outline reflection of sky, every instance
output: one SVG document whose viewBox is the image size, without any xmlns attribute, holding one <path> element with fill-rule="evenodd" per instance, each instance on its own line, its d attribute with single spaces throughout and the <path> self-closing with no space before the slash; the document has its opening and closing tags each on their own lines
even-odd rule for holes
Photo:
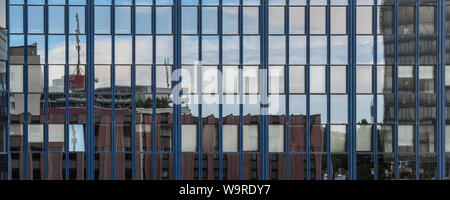
<svg viewBox="0 0 450 200">
<path fill-rule="evenodd" d="M 258 36 L 244 36 L 243 39 L 243 48 L 244 46 L 243 53 L 243 60 L 244 64 L 259 64 L 260 62 L 260 37 Z"/>
<path fill-rule="evenodd" d="M 304 36 L 292 36 L 288 39 L 290 40 L 289 58 L 290 64 L 306 64 L 306 37 Z"/>
<path fill-rule="evenodd" d="M 313 64 L 326 64 L 327 62 L 327 37 L 325 36 L 311 36 L 310 38 L 311 42 L 310 47 L 310 63 Z"/>
<path fill-rule="evenodd" d="M 118 34 L 127 34 L 131 33 L 131 7 L 116 7 L 115 10 L 115 33 Z"/>
<path fill-rule="evenodd" d="M 331 39 L 331 64 L 347 64 L 348 62 L 347 51 L 348 53 L 347 46 L 348 46 L 347 39 L 348 36 L 333 36 L 329 39 Z"/>
<path fill-rule="evenodd" d="M 286 44 L 284 36 L 269 36 L 269 64 L 284 64 L 285 62 L 285 55 L 286 49 L 285 44 Z"/>
<path fill-rule="evenodd" d="M 357 45 L 356 49 L 357 55 L 357 64 L 373 64 L 373 37 L 371 36 L 358 36 L 357 39 Z"/>
<path fill-rule="evenodd" d="M 183 7 L 182 10 L 182 33 L 185 34 L 193 34 L 197 33 L 197 8 L 195 7 Z"/>
<path fill-rule="evenodd" d="M 330 101 L 331 105 L 331 123 L 347 123 L 347 99 L 347 95 L 332 95 Z"/>
<path fill-rule="evenodd" d="M 285 19 L 284 12 L 284 7 L 269 7 L 269 34 L 284 34 L 284 17 Z"/>
<path fill-rule="evenodd" d="M 151 7 L 137 7 L 135 8 L 136 16 L 136 27 L 135 25 L 136 30 L 136 34 L 150 34 L 151 32 Z M 136 4 L 137 6 L 137 2 L 135 2 Z"/>
<path fill-rule="evenodd" d="M 215 7 L 203 7 L 202 10 L 202 33 L 205 34 L 216 34 L 218 30 L 217 26 L 218 26 L 217 12 L 217 8 Z"/>
<path fill-rule="evenodd" d="M 243 29 L 244 34 L 254 34 L 258 33 L 259 27 L 259 8 L 257 7 L 244 7 L 243 10 L 243 23 L 244 31 Z"/>
<path fill-rule="evenodd" d="M 325 93 L 326 91 L 326 70 L 325 66 L 311 66 L 310 69 L 310 87 L 311 93 Z"/>
<path fill-rule="evenodd" d="M 289 110 L 290 114 L 295 115 L 306 115 L 306 95 L 290 95 L 289 106 Z"/>
<path fill-rule="evenodd" d="M 69 128 L 69 151 L 74 151 L 74 148 L 75 147 L 75 151 L 83 151 L 85 150 L 84 139 L 84 129 L 83 125 L 77 124 L 76 125 L 72 124 L 71 124 Z M 74 140 L 76 137 L 76 141 L 75 146 L 74 146 Z M 73 134 L 75 130 L 75 137 Z"/>
<path fill-rule="evenodd" d="M 315 115 L 320 114 L 321 122 L 322 123 L 326 123 L 327 121 L 327 96 L 325 95 L 311 95 L 310 98 L 310 113 L 311 115 Z"/>
<path fill-rule="evenodd" d="M 370 123 L 372 122 L 371 107 L 372 103 L 373 105 L 373 96 L 371 95 L 358 95 L 357 98 L 357 116 L 356 120 L 357 122 L 361 122 L 363 119 L 368 120 L 366 121 Z"/>
<path fill-rule="evenodd" d="M 226 34 L 237 34 L 238 32 L 238 21 L 239 23 L 238 16 L 238 8 L 236 7 L 223 7 L 222 11 L 223 23 L 223 33 Z"/>
</svg>

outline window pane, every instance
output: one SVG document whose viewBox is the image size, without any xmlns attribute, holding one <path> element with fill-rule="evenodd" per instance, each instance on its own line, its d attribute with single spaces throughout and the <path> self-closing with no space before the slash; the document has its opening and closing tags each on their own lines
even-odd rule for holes
<svg viewBox="0 0 450 200">
<path fill-rule="evenodd" d="M 129 7 L 115 7 L 115 33 L 118 34 L 130 34 L 131 32 L 131 8 Z"/>
<path fill-rule="evenodd" d="M 202 10 L 202 33 L 205 34 L 217 34 L 218 28 L 218 24 L 217 7 L 203 7 Z"/>
<path fill-rule="evenodd" d="M 419 12 L 420 20 L 419 18 L 420 23 L 419 30 L 420 30 L 420 34 L 431 34 L 435 33 L 435 7 L 433 6 L 422 6 L 419 8 L 420 14 Z"/>
<path fill-rule="evenodd" d="M 357 69 L 357 93 L 372 93 L 372 67 L 370 66 L 358 66 Z"/>
<path fill-rule="evenodd" d="M 142 92 L 144 93 L 151 92 L 152 78 L 152 67 L 150 66 L 136 66 L 136 92 Z"/>
<path fill-rule="evenodd" d="M 65 37 L 63 36 L 55 35 L 53 36 L 48 36 L 48 63 L 51 64 L 65 64 Z"/>
<path fill-rule="evenodd" d="M 343 124 L 347 123 L 348 119 L 347 114 L 348 110 L 347 95 L 332 95 L 330 101 L 331 111 L 331 123 L 336 124 Z"/>
<path fill-rule="evenodd" d="M 10 18 L 9 16 L 10 22 L 10 29 L 11 33 L 23 33 L 23 7 L 21 6 L 10 6 L 9 10 Z"/>
<path fill-rule="evenodd" d="M 357 51 L 357 64 L 373 64 L 374 60 L 373 59 L 373 37 L 371 36 L 357 36 Z"/>
<path fill-rule="evenodd" d="M 244 7 L 243 10 L 243 33 L 246 34 L 255 34 L 259 33 L 259 8 L 257 7 Z"/>
<path fill-rule="evenodd" d="M 428 93 L 433 93 L 435 92 L 435 88 L 434 83 L 435 85 L 434 75 L 435 73 L 434 66 L 420 66 L 419 69 L 419 92 Z"/>
<path fill-rule="evenodd" d="M 182 152 L 197 152 L 197 125 L 182 125 L 182 148 L 181 146 Z"/>
<path fill-rule="evenodd" d="M 357 111 L 356 115 L 356 122 L 362 124 L 369 124 L 373 123 L 372 106 L 373 108 L 373 96 L 371 95 L 357 95 L 357 103 L 356 107 Z"/>
<path fill-rule="evenodd" d="M 306 37 L 304 36 L 291 36 L 289 40 L 290 44 L 289 51 L 289 58 L 290 64 L 306 64 Z"/>
<path fill-rule="evenodd" d="M 331 66 L 331 85 L 330 83 L 331 89 L 331 93 L 346 93 L 347 91 L 347 81 L 346 83 L 347 75 L 347 67 L 345 66 Z"/>
<path fill-rule="evenodd" d="M 419 152 L 434 153 L 435 151 L 435 129 L 434 125 L 421 125 L 419 128 Z"/>
<path fill-rule="evenodd" d="M 78 47 L 77 38 L 75 35 L 71 35 L 70 37 L 69 35 L 69 64 L 86 64 L 86 36 L 84 35 L 80 35 L 78 36 L 79 44 L 79 48 Z M 78 55 L 78 51 L 79 49 L 79 54 Z"/>
<path fill-rule="evenodd" d="M 10 68 L 10 92 L 22 93 L 23 91 L 23 85 L 24 81 L 23 76 L 23 69 L 24 69 L 22 65 L 11 65 Z"/>
<path fill-rule="evenodd" d="M 243 39 L 243 48 L 244 46 L 243 52 L 243 56 L 244 56 L 243 60 L 244 64 L 259 64 L 260 62 L 260 37 L 258 36 L 244 36 Z"/>
<path fill-rule="evenodd" d="M 393 84 L 393 68 L 390 66 L 378 66 L 377 69 L 377 79 L 378 77 L 377 83 L 377 87 L 378 93 L 390 93 L 392 92 Z"/>
<path fill-rule="evenodd" d="M 223 93 L 229 93 L 233 94 L 238 93 L 239 70 L 237 66 L 224 66 L 222 70 L 223 78 L 222 77 L 223 83 L 222 87 L 223 89 Z"/>
<path fill-rule="evenodd" d="M 97 89 L 105 89 L 111 88 L 111 83 L 110 72 L 111 74 L 110 66 L 104 66 L 98 65 L 96 66 L 95 67 L 95 78 L 96 80 L 95 85 L 95 89 L 99 91 L 101 91 Z"/>
<path fill-rule="evenodd" d="M 347 30 L 347 7 L 331 7 L 331 24 L 330 22 L 331 28 L 331 34 L 346 34 Z"/>
<path fill-rule="evenodd" d="M 305 32 L 305 8 L 303 7 L 290 7 L 289 16 L 290 14 L 289 22 L 290 30 L 290 34 L 304 34 Z"/>
<path fill-rule="evenodd" d="M 202 63 L 205 64 L 212 64 L 216 65 L 219 64 L 219 37 L 215 36 L 203 36 L 202 39 Z"/>
<path fill-rule="evenodd" d="M 328 104 L 326 95 L 311 95 L 310 100 L 310 114 L 314 124 L 319 124 L 319 122 L 322 124 L 326 124 L 327 122 L 327 104 Z"/>
<path fill-rule="evenodd" d="M 240 50 L 239 42 L 240 44 L 239 37 L 237 36 L 223 36 L 222 48 L 223 60 L 223 64 L 239 64 L 239 59 L 240 55 L 239 48 Z"/>
<path fill-rule="evenodd" d="M 258 151 L 259 141 L 259 133 L 258 128 L 260 128 L 256 125 L 243 125 L 243 150 L 248 152 L 250 151 L 254 151 L 252 152 Z"/>
<path fill-rule="evenodd" d="M 347 64 L 348 62 L 348 37 L 346 36 L 331 36 L 331 42 L 330 40 L 331 50 L 331 64 Z"/>
<path fill-rule="evenodd" d="M 44 31 L 44 7 L 40 6 L 29 6 L 28 9 L 28 32 L 31 33 L 43 33 Z"/>
<path fill-rule="evenodd" d="M 239 21 L 238 16 L 239 18 L 238 11 L 238 7 L 224 7 L 222 8 L 223 20 L 223 34 L 238 34 L 239 26 Z"/>
<path fill-rule="evenodd" d="M 398 91 L 401 92 L 414 92 L 414 87 L 415 89 L 414 82 L 414 67 L 410 66 L 399 66 L 398 69 Z"/>
<path fill-rule="evenodd" d="M 136 64 L 152 64 L 152 59 L 153 55 L 152 48 L 153 40 L 152 36 L 136 36 L 135 39 L 135 54 Z"/>
<path fill-rule="evenodd" d="M 127 92 L 131 93 L 131 70 L 130 66 L 115 66 L 115 89 L 116 93 L 123 92 Z M 118 104 L 117 102 L 116 105 Z"/>
<path fill-rule="evenodd" d="M 356 26 L 357 30 L 357 34 L 372 34 L 372 7 L 366 6 L 359 6 L 361 7 L 357 7 L 357 24 Z"/>
<path fill-rule="evenodd" d="M 199 60 L 198 49 L 198 36 L 182 36 L 182 64 L 188 64 L 192 65 L 195 62 Z"/>
<path fill-rule="evenodd" d="M 305 93 L 305 67 L 303 66 L 290 66 L 289 70 L 289 79 L 290 83 L 289 87 L 290 93 Z"/>
<path fill-rule="evenodd" d="M 379 125 L 377 129 L 378 135 L 378 152 L 393 152 L 393 127 L 390 125 Z"/>
<path fill-rule="evenodd" d="M 394 15 L 394 7 L 392 6 L 379 6 L 378 9 L 378 34 L 391 34 L 393 33 Z"/>
<path fill-rule="evenodd" d="M 325 7 L 310 7 L 310 33 L 313 34 L 325 34 L 326 32 L 326 11 Z"/>
<path fill-rule="evenodd" d="M 356 135 L 357 151 L 360 152 L 371 152 L 372 150 L 372 125 L 357 125 L 357 129 L 356 131 L 357 137 Z"/>
<path fill-rule="evenodd" d="M 414 29 L 415 7 L 413 6 L 399 6 L 398 11 L 398 17 L 399 25 L 398 30 L 399 34 L 414 34 L 415 30 Z"/>
<path fill-rule="evenodd" d="M 95 36 L 95 44 L 94 42 L 95 47 L 94 50 L 95 64 L 110 64 L 111 62 L 111 56 L 112 52 L 111 47 L 111 37 L 109 36 Z"/>
<path fill-rule="evenodd" d="M 29 65 L 28 68 L 28 74 L 29 74 L 27 82 L 28 82 L 28 92 L 40 92 L 38 93 L 44 92 L 44 67 L 41 65 Z"/>
<path fill-rule="evenodd" d="M 156 41 L 156 64 L 172 64 L 173 62 L 173 37 L 171 36 L 157 36 Z"/>
<path fill-rule="evenodd" d="M 43 125 L 31 124 L 29 125 L 28 126 L 28 144 L 31 151 L 43 151 L 44 138 Z"/>
<path fill-rule="evenodd" d="M 332 125 L 330 126 L 331 142 L 331 152 L 347 152 L 347 134 L 346 125 Z"/>
<path fill-rule="evenodd" d="M 311 66 L 310 69 L 310 77 L 315 77 L 310 79 L 310 92 L 313 93 L 325 93 L 326 91 L 326 67 L 324 66 Z"/>
<path fill-rule="evenodd" d="M 284 66 L 269 66 L 269 93 L 284 93 Z"/>
<path fill-rule="evenodd" d="M 170 7 L 157 7 L 156 10 L 156 33 L 159 34 L 171 34 L 172 32 L 172 8 Z"/>
<path fill-rule="evenodd" d="M 222 138 L 223 144 L 223 152 L 238 152 L 238 125 L 223 125 L 223 140 Z"/>
<path fill-rule="evenodd" d="M 401 152 L 414 152 L 414 126 L 410 125 L 399 125 L 398 128 L 398 151 Z"/>
<path fill-rule="evenodd" d="M 284 34 L 285 27 L 284 26 L 285 23 L 284 22 L 285 16 L 284 11 L 284 7 L 269 7 L 269 34 Z"/>
<path fill-rule="evenodd" d="M 54 65 L 50 65 L 49 68 L 49 92 L 64 92 L 65 78 L 64 79 L 65 74 L 65 70 L 64 66 Z"/>
<path fill-rule="evenodd" d="M 116 36 L 115 39 L 115 63 L 118 64 L 131 64 L 132 62 L 132 38 L 129 36 Z"/>
<path fill-rule="evenodd" d="M 78 27 L 81 34 L 85 34 L 85 7 L 79 6 L 71 6 L 69 9 L 69 33 L 76 34 L 77 32 Z M 104 23 L 104 22 L 105 21 L 101 22 Z"/>
<path fill-rule="evenodd" d="M 48 137 L 49 147 L 49 151 L 56 152 L 60 152 L 64 151 L 65 143 L 65 134 L 64 125 L 56 124 L 49 124 L 48 127 L 48 132 L 49 136 Z"/>
<path fill-rule="evenodd" d="M 257 66 L 244 66 L 243 69 L 243 81 L 244 93 L 258 93 L 258 84 L 255 83 L 259 83 L 258 79 L 259 71 L 259 67 Z"/>
<path fill-rule="evenodd" d="M 65 15 L 64 11 L 64 7 L 60 6 L 49 6 L 48 9 L 49 14 L 48 18 L 49 22 L 49 33 L 64 33 Z"/>
<path fill-rule="evenodd" d="M 219 92 L 218 91 L 218 70 L 217 66 L 203 66 L 202 69 L 202 92 L 211 94 Z"/>
<path fill-rule="evenodd" d="M 327 37 L 325 36 L 311 36 L 310 38 L 311 42 L 310 47 L 310 64 L 326 64 L 327 62 Z"/>
<path fill-rule="evenodd" d="M 151 27 L 152 18 L 151 7 L 136 7 L 136 34 L 151 34 Z"/>
<path fill-rule="evenodd" d="M 269 64 L 285 64 L 285 55 L 286 49 L 285 44 L 286 44 L 284 36 L 269 36 Z"/>
<path fill-rule="evenodd" d="M 197 32 L 197 8 L 195 7 L 183 7 L 182 10 L 182 33 L 185 34 L 196 34 Z"/>
<path fill-rule="evenodd" d="M 284 126 L 282 125 L 269 125 L 269 152 L 284 152 Z"/>
<path fill-rule="evenodd" d="M 98 6 L 96 6 L 95 9 L 95 33 L 98 34 L 106 34 L 110 33 L 110 7 Z"/>
</svg>

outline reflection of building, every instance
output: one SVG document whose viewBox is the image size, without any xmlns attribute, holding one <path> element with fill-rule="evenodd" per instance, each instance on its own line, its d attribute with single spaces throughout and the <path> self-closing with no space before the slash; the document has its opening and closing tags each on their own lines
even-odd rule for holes
<svg viewBox="0 0 450 200">
<path fill-rule="evenodd" d="M 7 147 L 6 142 L 7 133 L 6 129 L 7 129 L 8 113 L 7 109 L 8 105 L 7 94 L 6 70 L 7 52 L 8 48 L 7 47 L 7 30 L 1 27 L 0 28 L 0 152 L 7 152 Z M 7 174 L 8 168 L 8 154 L 0 154 L 0 180 L 7 179 L 8 173 Z"/>
</svg>

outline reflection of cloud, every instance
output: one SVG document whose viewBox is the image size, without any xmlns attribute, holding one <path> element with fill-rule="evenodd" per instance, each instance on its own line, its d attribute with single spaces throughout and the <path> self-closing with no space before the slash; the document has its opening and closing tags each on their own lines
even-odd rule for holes
<svg viewBox="0 0 450 200">
<path fill-rule="evenodd" d="M 285 54 L 286 50 L 285 45 L 285 37 L 283 36 L 269 36 L 269 64 L 284 64 L 285 62 Z"/>
<path fill-rule="evenodd" d="M 272 33 L 284 33 L 284 7 L 270 7 L 269 10 L 269 32 Z"/>
<path fill-rule="evenodd" d="M 222 45 L 223 51 L 223 63 L 226 64 L 235 64 L 239 63 L 239 37 L 237 36 L 224 36 L 223 39 L 223 47 Z"/>
<path fill-rule="evenodd" d="M 260 62 L 260 37 L 258 36 L 244 36 L 243 39 L 243 43 L 244 50 L 243 48 L 243 53 L 244 59 L 243 57 L 244 63 L 245 64 L 259 64 Z"/>
<path fill-rule="evenodd" d="M 310 63 L 313 64 L 324 64 L 326 63 L 327 55 L 327 37 L 325 36 L 311 36 L 310 41 L 311 39 L 310 50 Z"/>
<path fill-rule="evenodd" d="M 331 37 L 331 63 L 334 64 L 347 64 L 348 57 L 347 56 L 348 49 L 347 48 L 348 45 L 347 40 L 347 36 L 335 36 Z"/>
<path fill-rule="evenodd" d="M 48 60 L 49 64 L 64 64 L 65 62 L 65 40 L 64 36 L 49 36 L 48 41 Z"/>
<path fill-rule="evenodd" d="M 357 56 L 357 64 L 372 64 L 373 62 L 373 37 L 371 36 L 358 36 L 357 39 L 357 50 L 356 48 Z"/>
<path fill-rule="evenodd" d="M 306 64 L 306 37 L 304 36 L 291 36 L 289 40 L 290 40 L 290 53 L 289 51 L 290 60 L 289 60 L 291 64 Z"/>
<path fill-rule="evenodd" d="M 217 36 L 204 36 L 202 39 L 202 50 L 203 54 L 202 55 L 202 59 L 204 64 L 218 64 L 219 62 L 218 57 L 219 59 L 219 40 Z"/>
</svg>

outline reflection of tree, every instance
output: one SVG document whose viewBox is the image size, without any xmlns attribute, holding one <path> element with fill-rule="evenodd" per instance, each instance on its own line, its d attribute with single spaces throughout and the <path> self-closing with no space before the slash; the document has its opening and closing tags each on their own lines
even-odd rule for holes
<svg viewBox="0 0 450 200">
<path fill-rule="evenodd" d="M 362 119 L 360 123 L 360 124 L 364 125 L 368 125 L 369 124 L 367 120 L 366 119 Z"/>
<path fill-rule="evenodd" d="M 138 99 L 136 102 L 136 107 L 141 108 L 152 108 L 153 106 L 153 99 L 151 98 L 147 98 L 145 99 Z M 157 109 L 158 108 L 169 108 L 170 101 L 168 97 L 157 97 L 156 102 Z"/>
</svg>

